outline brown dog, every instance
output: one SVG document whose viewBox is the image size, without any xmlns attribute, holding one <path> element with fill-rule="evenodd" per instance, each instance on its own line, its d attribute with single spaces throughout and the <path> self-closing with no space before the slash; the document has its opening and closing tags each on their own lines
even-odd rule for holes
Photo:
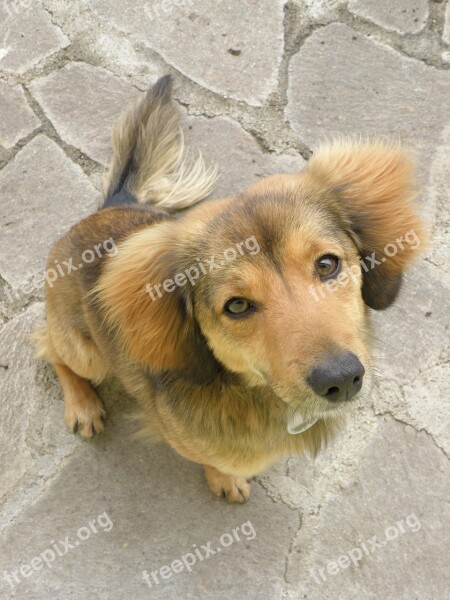
<svg viewBox="0 0 450 600">
<path fill-rule="evenodd" d="M 413 260 L 425 232 L 411 203 L 415 195 L 411 165 L 401 148 L 379 142 L 338 141 L 321 147 L 300 174 L 268 177 L 234 198 L 200 202 L 210 192 L 216 173 L 206 171 L 200 158 L 190 169 L 186 164 L 177 108 L 171 98 L 171 79 L 165 76 L 123 116 L 114 132 L 114 154 L 103 209 L 73 226 L 50 252 L 46 292 L 47 322 L 36 334 L 38 356 L 54 364 L 64 392 L 66 423 L 86 438 L 103 429 L 104 406 L 90 384 L 115 375 L 143 408 L 144 428 L 154 439 L 164 440 L 182 456 L 204 465 L 211 490 L 239 503 L 249 498 L 249 479 L 282 456 L 305 451 L 316 452 L 337 429 L 352 398 L 367 399 L 371 384 L 368 308 L 386 309 L 398 295 L 403 271 Z"/>
</svg>

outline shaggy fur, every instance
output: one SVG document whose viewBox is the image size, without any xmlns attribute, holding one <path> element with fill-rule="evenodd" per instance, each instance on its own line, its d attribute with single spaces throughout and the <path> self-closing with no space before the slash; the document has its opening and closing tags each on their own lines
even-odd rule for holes
<svg viewBox="0 0 450 600">
<path fill-rule="evenodd" d="M 171 99 L 171 79 L 167 76 L 160 79 L 157 84 L 125 111 L 114 128 L 112 137 L 113 157 L 105 182 L 105 195 L 112 205 L 111 199 L 123 189 L 126 181 L 126 191 L 140 203 L 149 202 L 168 211 L 172 211 L 191 206 L 209 195 L 217 178 L 217 169 L 206 169 L 200 153 L 195 161 L 190 161 L 186 154 L 183 133 L 180 126 L 179 114 Z"/>
<path fill-rule="evenodd" d="M 205 169 L 200 158 L 193 168 L 186 169 L 177 109 L 171 97 L 171 80 L 166 76 L 125 113 L 113 133 L 114 156 L 107 180 L 104 209 L 76 224 L 50 251 L 49 267 L 70 257 L 80 265 L 84 251 L 112 237 L 119 252 L 102 256 L 46 287 L 47 321 L 36 334 L 38 356 L 54 364 L 64 392 L 67 425 L 87 438 L 103 429 L 104 406 L 87 380 L 97 383 L 114 374 L 141 405 L 144 434 L 166 442 L 181 455 L 204 466 L 211 489 L 233 501 L 245 501 L 249 495 L 248 479 L 284 455 L 307 451 L 316 453 L 342 424 L 346 403 L 335 403 L 314 392 L 307 379 L 313 368 L 327 357 L 350 351 L 362 362 L 366 372 L 359 397 L 364 403 L 372 386 L 368 307 L 384 310 L 398 295 L 403 271 L 418 254 L 408 246 L 385 259 L 385 244 L 398 244 L 410 230 L 423 242 L 426 233 L 412 203 L 416 193 L 410 161 L 402 148 L 384 143 L 341 140 L 320 147 L 302 173 L 266 178 L 237 196 L 220 200 L 198 202 L 209 193 L 216 173 Z M 354 274 L 347 282 L 324 294 L 325 283 L 317 276 L 317 258 L 331 254 L 341 259 L 341 271 Z M 212 256 L 220 263 L 192 280 L 172 286 L 160 296 L 151 297 L 149 290 L 168 280 L 175 281 L 195 266 L 210 264 Z M 223 307 L 233 297 L 250 299 L 255 311 L 244 318 L 229 318 Z M 308 428 L 297 436 L 288 432 L 289 424 L 301 422 Z M 231 248 L 241 248 L 234 260 L 221 260 Z M 374 269 L 367 266 L 376 257 L 378 264 Z M 252 238 L 252 247 L 242 244 Z"/>
</svg>

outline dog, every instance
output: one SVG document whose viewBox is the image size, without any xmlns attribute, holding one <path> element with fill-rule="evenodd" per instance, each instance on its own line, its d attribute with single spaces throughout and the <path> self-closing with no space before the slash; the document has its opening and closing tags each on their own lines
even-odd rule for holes
<svg viewBox="0 0 450 600">
<path fill-rule="evenodd" d="M 413 202 L 417 194 L 413 163 L 401 145 L 378 141 L 340 139 L 322 144 L 301 172 L 266 177 L 238 195 L 218 200 L 208 200 L 217 174 L 206 167 L 200 155 L 194 163 L 188 161 L 170 76 L 165 76 L 125 111 L 113 130 L 113 157 L 106 179 L 104 203 L 100 210 L 77 223 L 54 246 L 49 254 L 46 290 L 46 322 L 34 333 L 38 357 L 52 363 L 63 388 L 66 425 L 88 439 L 104 429 L 105 407 L 92 386 L 114 375 L 141 406 L 143 434 L 168 444 L 182 456 L 203 466 L 211 490 L 233 502 L 246 502 L 250 493 L 249 480 L 283 456 L 308 452 L 316 454 L 339 431 L 354 400 L 367 403 L 373 383 L 369 309 L 382 310 L 390 306 L 399 293 L 403 272 L 414 260 L 427 232 Z M 62 264 L 72 265 L 70 274 L 59 275 Z M 108 239 L 110 252 L 99 251 Z"/>
</svg>

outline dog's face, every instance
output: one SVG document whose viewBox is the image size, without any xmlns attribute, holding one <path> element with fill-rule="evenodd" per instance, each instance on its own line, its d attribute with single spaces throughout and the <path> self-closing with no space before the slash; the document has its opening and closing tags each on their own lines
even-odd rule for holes
<svg viewBox="0 0 450 600">
<path fill-rule="evenodd" d="M 298 425 L 338 411 L 362 389 L 365 394 L 370 387 L 370 358 L 366 337 L 366 308 L 361 294 L 362 276 L 357 247 L 350 233 L 345 230 L 339 218 L 328 206 L 327 198 L 308 195 L 298 180 L 293 187 L 289 178 L 277 177 L 262 186 L 257 186 L 233 201 L 210 222 L 195 255 L 214 260 L 216 267 L 198 280 L 191 291 L 195 318 L 215 357 L 231 371 L 241 374 L 248 385 L 270 387 L 277 396 L 290 405 Z"/>
<path fill-rule="evenodd" d="M 423 235 L 421 223 L 410 203 L 415 191 L 410 181 L 411 167 L 401 150 L 377 144 L 337 144 L 315 155 L 302 174 L 272 177 L 257 184 L 240 196 L 219 202 L 201 205 L 173 220 L 165 221 L 139 233 L 126 242 L 102 278 L 100 297 L 111 320 L 118 326 L 129 355 L 152 371 L 173 372 L 198 385 L 213 381 L 220 363 L 231 372 L 239 374 L 247 386 L 267 386 L 291 408 L 288 429 L 294 434 L 321 417 L 338 413 L 354 397 L 366 398 L 371 384 L 370 354 L 367 341 L 367 308 L 386 309 L 398 295 L 403 270 L 411 261 Z M 144 289 L 160 290 L 163 281 L 165 293 L 149 298 Z"/>
</svg>

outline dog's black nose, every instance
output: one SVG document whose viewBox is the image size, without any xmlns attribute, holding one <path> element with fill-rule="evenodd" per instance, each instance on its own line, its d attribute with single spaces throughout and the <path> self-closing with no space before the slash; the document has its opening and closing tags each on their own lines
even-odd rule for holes
<svg viewBox="0 0 450 600">
<path fill-rule="evenodd" d="M 317 394 L 331 401 L 337 402 L 350 400 L 356 394 L 360 391 L 365 371 L 364 366 L 353 353 L 348 352 L 339 355 L 331 357 L 325 362 L 314 367 L 309 376 L 308 382 Z"/>
</svg>

